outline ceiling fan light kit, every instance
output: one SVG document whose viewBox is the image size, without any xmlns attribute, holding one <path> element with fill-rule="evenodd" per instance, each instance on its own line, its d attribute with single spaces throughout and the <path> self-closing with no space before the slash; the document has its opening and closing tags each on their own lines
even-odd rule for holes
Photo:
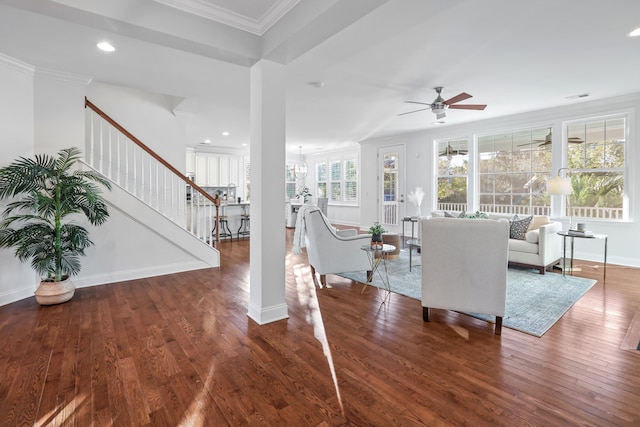
<svg viewBox="0 0 640 427">
<path fill-rule="evenodd" d="M 406 115 L 421 111 L 430 110 L 435 114 L 438 120 L 446 117 L 445 109 L 450 109 L 484 110 L 487 105 L 483 104 L 456 104 L 459 102 L 473 97 L 467 93 L 463 92 L 447 100 L 444 100 L 441 95 L 443 87 L 439 86 L 434 88 L 437 94 L 436 98 L 431 104 L 427 103 L 415 101 L 405 101 L 405 103 L 420 104 L 428 107 L 399 114 L 400 115 Z"/>
</svg>

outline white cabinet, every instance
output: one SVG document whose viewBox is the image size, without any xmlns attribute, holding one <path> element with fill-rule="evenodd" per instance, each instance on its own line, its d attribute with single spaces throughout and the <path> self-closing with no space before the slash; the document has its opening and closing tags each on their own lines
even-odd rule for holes
<svg viewBox="0 0 640 427">
<path fill-rule="evenodd" d="M 186 166 L 185 170 L 186 174 L 194 174 L 195 172 L 195 153 L 193 149 L 187 149 L 186 154 Z"/>
<path fill-rule="evenodd" d="M 227 186 L 230 184 L 234 184 L 238 185 L 241 179 L 240 172 L 240 156 L 221 154 L 195 153 L 195 181 L 198 186 Z"/>
<path fill-rule="evenodd" d="M 241 167 L 240 169 L 241 157 L 239 156 L 229 156 L 229 184 L 234 184 L 238 187 L 241 183 Z"/>
<path fill-rule="evenodd" d="M 222 186 L 226 186 L 230 183 L 229 170 L 229 162 L 230 156 L 222 155 L 219 158 L 220 171 L 219 169 L 220 184 L 218 184 Z"/>
</svg>

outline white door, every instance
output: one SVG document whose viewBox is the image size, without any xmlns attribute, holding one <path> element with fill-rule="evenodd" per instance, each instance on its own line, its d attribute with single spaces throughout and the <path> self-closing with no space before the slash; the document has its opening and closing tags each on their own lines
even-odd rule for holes
<svg viewBox="0 0 640 427">
<path fill-rule="evenodd" d="M 378 149 L 379 169 L 378 177 L 379 185 L 379 196 L 378 196 L 380 211 L 379 217 L 382 225 L 389 232 L 401 233 L 401 221 L 405 214 L 405 191 L 403 161 L 404 145 L 398 145 Z"/>
</svg>

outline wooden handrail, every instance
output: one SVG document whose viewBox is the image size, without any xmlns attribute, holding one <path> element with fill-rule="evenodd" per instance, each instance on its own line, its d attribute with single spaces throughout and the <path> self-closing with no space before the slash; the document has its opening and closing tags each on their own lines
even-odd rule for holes
<svg viewBox="0 0 640 427">
<path fill-rule="evenodd" d="M 189 185 L 207 199 L 219 207 L 220 201 L 219 197 L 213 197 L 196 184 L 156 153 L 114 120 L 85 97 L 85 108 L 88 107 L 123 134 L 137 145 L 143 150 L 160 163 Z"/>
</svg>

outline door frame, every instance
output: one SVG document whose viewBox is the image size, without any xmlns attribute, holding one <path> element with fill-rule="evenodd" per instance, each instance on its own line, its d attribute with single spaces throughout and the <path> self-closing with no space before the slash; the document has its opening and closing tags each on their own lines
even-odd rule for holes
<svg viewBox="0 0 640 427">
<path fill-rule="evenodd" d="M 406 145 L 402 143 L 378 147 L 377 154 L 377 164 L 377 209 L 379 221 L 388 232 L 402 234 L 402 219 L 406 214 L 406 188 L 405 155 Z M 384 155 L 390 153 L 397 153 L 397 211 L 395 214 L 395 224 L 385 222 L 384 187 L 384 172 L 383 163 Z"/>
</svg>

